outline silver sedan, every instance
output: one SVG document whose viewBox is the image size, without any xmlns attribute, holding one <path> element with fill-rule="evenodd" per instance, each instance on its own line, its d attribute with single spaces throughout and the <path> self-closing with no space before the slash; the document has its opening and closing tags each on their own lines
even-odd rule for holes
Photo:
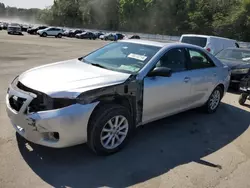
<svg viewBox="0 0 250 188">
<path fill-rule="evenodd" d="M 168 44 L 141 40 L 124 40 L 111 43 L 81 58 L 46 65 L 31 69 L 16 77 L 9 86 L 6 98 L 6 109 L 11 122 L 18 133 L 29 141 L 45 146 L 57 148 L 67 147 L 83 143 L 87 143 L 96 154 L 110 154 L 118 151 L 126 144 L 136 127 L 180 112 L 199 107 L 208 113 L 212 113 L 216 111 L 224 94 L 227 91 L 230 79 L 230 70 L 215 57 L 199 47 L 187 44 L 173 43 Z"/>
</svg>

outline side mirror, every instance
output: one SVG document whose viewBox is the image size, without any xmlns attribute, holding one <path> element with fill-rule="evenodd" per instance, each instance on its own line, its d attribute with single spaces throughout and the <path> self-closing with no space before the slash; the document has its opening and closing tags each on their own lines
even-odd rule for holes
<svg viewBox="0 0 250 188">
<path fill-rule="evenodd" d="M 159 76 L 166 77 L 170 77 L 172 74 L 172 72 L 170 68 L 164 67 L 158 67 L 154 68 L 151 72 L 149 72 L 148 76 L 151 77 Z"/>
</svg>

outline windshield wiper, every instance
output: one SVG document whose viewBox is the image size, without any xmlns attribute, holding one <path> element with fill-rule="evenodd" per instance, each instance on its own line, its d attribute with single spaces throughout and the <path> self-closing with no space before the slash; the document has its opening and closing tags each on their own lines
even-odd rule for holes
<svg viewBox="0 0 250 188">
<path fill-rule="evenodd" d="M 91 65 L 101 68 L 108 69 L 108 68 L 100 64 L 95 63 L 91 63 Z"/>
</svg>

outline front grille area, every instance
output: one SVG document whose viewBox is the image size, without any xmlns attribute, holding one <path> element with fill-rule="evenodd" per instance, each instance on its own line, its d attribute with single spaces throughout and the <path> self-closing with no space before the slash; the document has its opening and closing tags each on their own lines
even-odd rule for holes
<svg viewBox="0 0 250 188">
<path fill-rule="evenodd" d="M 24 92 L 29 92 L 37 95 L 37 97 L 32 100 L 28 107 L 27 112 L 29 113 L 41 111 L 44 111 L 48 109 L 51 109 L 53 104 L 52 101 L 52 99 L 47 95 L 41 92 L 31 89 L 24 85 L 20 82 L 19 83 L 18 81 L 17 86 L 20 90 L 26 91 Z"/>
<path fill-rule="evenodd" d="M 243 77 L 244 79 L 245 75 L 243 74 L 234 74 L 232 75 L 231 76 L 231 80 L 236 80 L 241 81 Z"/>
<path fill-rule="evenodd" d="M 17 83 L 17 88 L 26 92 L 35 94 L 37 97 L 33 99 L 27 108 L 25 113 L 31 113 L 35 112 L 44 111 L 63 108 L 77 103 L 76 99 L 58 98 L 52 98 L 49 96 L 41 92 L 31 89 L 24 85 L 20 82 Z"/>
<path fill-rule="evenodd" d="M 26 100 L 26 99 L 14 96 L 11 96 L 9 99 L 9 103 L 12 108 L 13 109 L 18 112 L 19 112 L 23 105 Z"/>
</svg>

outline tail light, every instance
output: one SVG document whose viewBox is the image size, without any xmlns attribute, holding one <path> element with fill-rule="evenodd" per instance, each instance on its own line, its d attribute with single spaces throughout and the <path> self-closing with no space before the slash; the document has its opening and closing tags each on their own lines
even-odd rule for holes
<svg viewBox="0 0 250 188">
<path fill-rule="evenodd" d="M 209 48 L 205 49 L 209 52 L 211 52 L 211 49 Z"/>
</svg>

